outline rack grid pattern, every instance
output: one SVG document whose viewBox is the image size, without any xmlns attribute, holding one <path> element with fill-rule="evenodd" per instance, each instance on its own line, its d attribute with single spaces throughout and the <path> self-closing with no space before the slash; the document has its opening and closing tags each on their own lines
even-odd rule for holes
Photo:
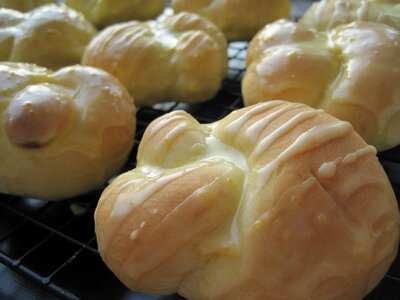
<svg viewBox="0 0 400 300">
<path fill-rule="evenodd" d="M 57 297 L 64 299 L 94 299 L 177 300 L 182 298 L 176 295 L 165 297 L 157 297 L 131 292 L 121 284 L 102 262 L 97 250 L 94 228 L 93 214 L 102 189 L 99 189 L 88 194 L 61 202 L 47 202 L 35 199 L 17 197 L 0 194 L 0 262 L 21 274 L 33 283 L 45 288 Z M 241 95 L 241 80 L 244 74 L 247 42 L 236 42 L 229 45 L 229 71 L 217 96 L 207 103 L 191 105 L 168 102 L 138 109 L 137 114 L 138 121 L 134 147 L 127 163 L 121 172 L 134 168 L 138 145 L 145 129 L 152 120 L 171 111 L 182 109 L 190 113 L 202 123 L 209 123 L 224 117 L 233 110 L 243 106 Z M 400 254 L 379 286 L 365 298 L 371 300 L 400 299 Z M 400 147 L 378 154 L 381 162 L 390 178 L 398 199 L 400 199 Z"/>
</svg>

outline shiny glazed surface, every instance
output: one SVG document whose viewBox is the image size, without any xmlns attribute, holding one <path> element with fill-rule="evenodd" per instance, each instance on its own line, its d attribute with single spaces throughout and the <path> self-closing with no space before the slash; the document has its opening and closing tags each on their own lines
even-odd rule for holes
<svg viewBox="0 0 400 300">
<path fill-rule="evenodd" d="M 358 133 L 370 144 L 381 150 L 393 147 L 400 143 L 400 63 L 400 32 L 385 25 L 363 22 L 354 23 L 338 27 L 332 31 L 318 33 L 304 25 L 288 21 L 282 20 L 266 26 L 252 41 L 248 49 L 247 60 L 248 69 L 242 83 L 244 101 L 247 106 L 262 101 L 278 99 L 305 103 L 316 108 L 321 108 L 335 117 L 350 122 Z"/>
<path fill-rule="evenodd" d="M 139 147 L 137 168 L 119 176 L 104 192 L 95 212 L 96 232 L 100 254 L 107 265 L 128 288 L 152 294 L 168 294 L 177 292 L 189 299 L 361 299 L 379 282 L 396 255 L 399 232 L 399 213 L 393 190 L 376 157 L 376 150 L 364 142 L 353 130 L 350 124 L 336 119 L 321 111 L 314 110 L 304 105 L 278 101 L 272 101 L 235 111 L 220 121 L 202 126 L 185 112 L 178 111 L 162 116 L 149 125 Z"/>
<path fill-rule="evenodd" d="M 101 70 L 79 66 L 67 67 L 55 72 L 33 65 L 25 64 L 1 63 L 0 71 L 0 192 L 10 194 L 43 199 L 56 200 L 79 195 L 101 185 L 124 164 L 131 149 L 135 128 L 135 109 L 133 101 L 127 92 L 113 77 Z"/>
</svg>

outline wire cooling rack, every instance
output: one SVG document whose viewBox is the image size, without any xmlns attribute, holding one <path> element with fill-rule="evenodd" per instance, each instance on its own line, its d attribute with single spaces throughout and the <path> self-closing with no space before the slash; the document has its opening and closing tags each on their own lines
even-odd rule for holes
<svg viewBox="0 0 400 300">
<path fill-rule="evenodd" d="M 174 300 L 183 299 L 176 295 L 165 297 L 155 297 L 131 292 L 122 285 L 103 263 L 98 253 L 94 229 L 93 214 L 102 189 L 99 189 L 88 194 L 61 202 L 47 202 L 35 199 L 14 197 L 0 194 L 0 262 L 23 276 L 34 286 L 42 287 L 58 298 L 65 299 L 97 299 Z M 138 145 L 145 129 L 152 120 L 174 110 L 183 109 L 189 112 L 202 123 L 212 122 L 225 116 L 233 110 L 243 106 L 241 95 L 241 80 L 244 74 L 247 42 L 236 42 L 229 45 L 229 71 L 217 96 L 209 102 L 195 105 L 179 104 L 174 102 L 159 104 L 146 108 L 139 108 L 137 112 L 137 131 L 134 147 L 127 163 L 121 172 L 134 168 Z M 380 285 L 365 299 L 372 300 L 385 300 L 400 299 L 400 257 L 399 255 Z M 398 200 L 400 197 L 400 147 L 380 154 L 379 157 L 391 181 Z M 294 19 L 307 6 L 306 1 L 296 1 L 294 9 Z"/>
</svg>

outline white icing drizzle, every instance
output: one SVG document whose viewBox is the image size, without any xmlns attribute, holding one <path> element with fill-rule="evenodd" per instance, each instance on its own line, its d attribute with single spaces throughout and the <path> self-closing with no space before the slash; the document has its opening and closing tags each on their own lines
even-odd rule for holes
<svg viewBox="0 0 400 300">
<path fill-rule="evenodd" d="M 363 21 L 361 20 L 366 20 L 368 16 L 368 12 L 370 4 L 369 1 L 363 0 L 362 0 L 360 4 L 360 6 L 357 10 L 357 16 L 356 20 Z"/>
<path fill-rule="evenodd" d="M 194 31 L 192 35 L 186 35 L 185 38 L 180 39 L 179 43 L 177 46 L 178 51 L 180 51 L 183 49 L 190 50 L 187 52 L 189 52 L 191 56 L 196 56 L 200 54 L 203 47 L 205 43 L 207 43 L 208 36 L 202 32 L 198 31 Z"/>
<path fill-rule="evenodd" d="M 294 116 L 287 122 L 275 130 L 263 139 L 256 147 L 253 152 L 256 157 L 258 157 L 263 153 L 280 137 L 286 133 L 290 132 L 292 130 L 302 122 L 315 116 L 320 112 L 313 110 L 311 111 L 304 111 Z"/>
<path fill-rule="evenodd" d="M 316 8 L 313 17 L 318 28 L 322 27 L 321 26 L 321 22 L 324 20 L 322 19 L 324 8 L 321 1 L 317 3 L 313 3 L 313 6 L 314 4 Z"/>
<path fill-rule="evenodd" d="M 241 205 L 242 207 L 243 200 L 241 199 L 239 203 L 239 208 L 236 213 L 234 217 L 230 228 L 231 238 L 231 244 L 234 245 L 239 245 L 240 236 L 239 233 L 239 229 L 238 218 Z M 242 197 L 243 199 L 243 196 Z"/>
<path fill-rule="evenodd" d="M 175 223 L 175 219 L 173 216 L 183 210 L 185 210 L 185 207 L 189 205 L 193 205 L 193 201 L 191 200 L 197 199 L 201 199 L 210 189 L 214 184 L 218 184 L 221 178 L 225 178 L 227 173 L 228 173 L 232 170 L 228 170 L 223 173 L 215 178 L 209 183 L 203 186 L 202 186 L 194 191 L 185 199 L 171 211 L 166 215 L 157 227 L 164 225 L 169 222 L 169 220 L 173 220 L 171 222 Z M 202 202 L 198 202 L 196 203 L 200 203 Z"/>
<path fill-rule="evenodd" d="M 165 137 L 165 140 L 171 140 L 175 139 L 175 138 L 186 130 L 187 130 L 187 125 L 186 123 L 182 123 L 172 129 L 168 133 Z"/>
<path fill-rule="evenodd" d="M 266 183 L 274 171 L 282 165 L 286 161 L 294 157 L 310 150 L 318 147 L 334 139 L 342 137 L 349 133 L 352 129 L 352 126 L 346 122 L 334 122 L 336 123 L 325 124 L 314 127 L 300 135 L 293 143 L 274 160 L 269 163 L 258 170 L 260 187 L 264 187 Z"/>
<path fill-rule="evenodd" d="M 144 173 L 145 173 L 147 178 L 151 178 L 156 177 L 168 170 L 166 168 L 158 167 L 160 166 L 150 165 L 143 165 L 145 166 L 140 166 L 140 170 Z"/>
<path fill-rule="evenodd" d="M 356 151 L 352 153 L 346 155 L 343 159 L 343 163 L 345 164 L 349 164 L 353 163 L 359 158 L 367 154 L 371 153 L 375 156 L 377 153 L 377 151 L 375 147 L 369 145 Z"/>
<path fill-rule="evenodd" d="M 139 228 L 133 231 L 132 232 L 130 236 L 130 238 L 132 241 L 138 238 L 139 234 L 142 228 L 143 229 L 145 227 L 146 223 L 144 220 L 140 225 Z"/>
<path fill-rule="evenodd" d="M 128 214 L 131 210 L 140 205 L 153 194 L 169 183 L 182 176 L 204 165 L 204 163 L 195 167 L 189 168 L 182 171 L 158 178 L 153 182 L 143 188 L 142 184 L 137 186 L 133 191 L 121 194 L 115 202 L 111 216 L 118 217 Z M 249 170 L 245 156 L 240 152 L 234 148 L 222 142 L 213 135 L 212 135 L 205 138 L 207 146 L 207 152 L 203 155 L 198 157 L 198 161 L 204 162 L 207 161 L 226 161 L 230 162 L 242 170 L 246 177 L 249 172 Z M 135 179 L 127 182 L 124 186 L 129 185 L 135 185 L 141 182 L 145 182 L 146 179 L 161 176 L 167 169 L 152 165 L 138 166 L 142 173 L 146 174 L 147 178 L 139 179 Z M 171 138 L 186 128 L 186 124 L 181 124 L 173 129 L 167 136 L 167 138 Z M 182 116 L 173 116 L 173 117 L 162 120 L 164 126 L 170 121 L 175 120 Z M 216 127 L 214 126 L 211 130 L 212 130 Z"/>
<path fill-rule="evenodd" d="M 323 178 L 331 178 L 335 176 L 337 168 L 337 164 L 336 161 L 332 161 L 330 162 L 326 162 L 322 164 L 318 170 L 318 174 L 317 172 L 318 177 Z"/>
<path fill-rule="evenodd" d="M 137 238 L 139 234 L 139 230 L 135 230 L 131 233 L 130 238 L 132 241 L 136 239 L 137 239 Z"/>
<path fill-rule="evenodd" d="M 343 0 L 335 2 L 335 5 L 333 13 L 332 13 L 328 23 L 328 28 L 331 28 L 335 26 L 335 24 L 348 21 L 344 18 L 346 16 L 346 12 L 348 9 L 350 5 L 350 3 L 346 0 Z"/>
<path fill-rule="evenodd" d="M 244 175 L 244 182 L 247 182 L 249 174 L 249 169 L 246 157 L 240 152 L 234 148 L 222 142 L 217 138 L 212 135 L 206 138 L 206 142 L 208 151 L 205 155 L 199 158 L 200 160 L 205 161 L 210 161 L 221 160 L 230 162 L 242 170 Z M 239 240 L 239 232 L 237 219 L 240 208 L 243 203 L 244 195 L 246 194 L 246 190 L 243 190 L 239 204 L 239 208 L 236 212 L 231 225 L 231 243 L 238 244 Z M 205 192 L 204 190 L 195 193 Z M 245 189 L 247 186 L 245 183 L 244 185 Z"/>
<path fill-rule="evenodd" d="M 339 164 L 352 164 L 358 159 L 367 154 L 372 154 L 375 156 L 377 152 L 375 148 L 375 147 L 369 145 L 365 147 L 348 154 L 343 158 L 344 157 L 339 157 L 337 158 L 333 161 L 323 163 L 318 170 L 318 177 L 327 179 L 335 176 L 337 168 Z"/>
<path fill-rule="evenodd" d="M 179 40 L 175 34 L 174 34 L 170 31 L 165 29 L 155 28 L 152 31 L 157 41 L 166 48 L 172 49 L 176 47 L 179 41 Z"/>
<path fill-rule="evenodd" d="M 246 157 L 240 152 L 234 148 L 222 142 L 217 138 L 212 135 L 205 138 L 207 146 L 207 152 L 203 155 L 198 158 L 201 161 L 216 161 L 221 160 L 230 162 L 235 165 L 239 168 L 246 174 L 248 174 L 249 170 Z"/>
<path fill-rule="evenodd" d="M 270 102 L 265 102 L 255 106 L 243 114 L 238 118 L 229 124 L 225 127 L 225 131 L 230 133 L 234 133 L 238 132 L 245 122 L 247 122 L 250 118 L 268 110 L 278 106 L 282 104 L 282 102 L 278 102 L 272 101 Z"/>
<path fill-rule="evenodd" d="M 125 23 L 110 29 L 109 31 L 104 31 L 105 38 L 98 44 L 98 49 L 104 49 L 108 48 L 113 41 L 112 36 L 116 39 L 115 41 L 122 45 L 126 45 L 133 44 L 139 40 L 139 39 L 148 34 L 150 28 L 141 27 L 137 24 L 133 27 Z M 117 65 L 115 61 L 111 64 L 114 66 Z"/>
<path fill-rule="evenodd" d="M 136 178 L 128 181 L 122 185 L 121 184 L 120 190 L 122 190 L 132 185 L 136 185 L 144 181 L 143 180 L 142 178 Z"/>
<path fill-rule="evenodd" d="M 174 111 L 176 112 L 173 112 L 168 115 L 161 120 L 160 120 L 152 127 L 150 132 L 150 136 L 152 136 L 162 129 L 163 128 L 174 121 L 183 119 L 184 120 L 186 119 L 184 115 L 179 111 Z"/>
<path fill-rule="evenodd" d="M 111 217 L 119 217 L 125 215 L 130 211 L 131 207 L 131 205 L 127 199 L 123 197 L 119 196 L 115 202 L 112 210 Z"/>
<path fill-rule="evenodd" d="M 255 142 L 258 138 L 263 130 L 274 120 L 276 119 L 284 113 L 304 106 L 300 104 L 294 104 L 296 105 L 291 105 L 278 110 L 271 113 L 267 116 L 257 121 L 247 128 L 245 132 L 246 137 L 252 142 Z"/>
<path fill-rule="evenodd" d="M 114 204 L 111 215 L 113 217 L 120 217 L 129 213 L 134 208 L 139 206 L 153 194 L 168 184 L 180 177 L 192 172 L 199 167 L 191 167 L 193 168 L 188 168 L 182 171 L 167 175 L 159 178 L 145 187 L 138 186 L 135 190 L 130 192 L 121 194 L 117 199 Z"/>
</svg>

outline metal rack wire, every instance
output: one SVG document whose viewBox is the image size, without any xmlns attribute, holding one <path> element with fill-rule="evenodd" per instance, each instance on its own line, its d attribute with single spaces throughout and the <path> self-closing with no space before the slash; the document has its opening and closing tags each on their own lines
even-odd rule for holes
<svg viewBox="0 0 400 300">
<path fill-rule="evenodd" d="M 66 299 L 133 299 L 137 300 L 182 299 L 178 296 L 156 297 L 135 293 L 126 289 L 107 268 L 103 263 L 98 253 L 94 230 L 93 213 L 102 190 L 99 189 L 88 194 L 61 202 L 47 202 L 35 199 L 14 197 L 0 194 L 0 262 L 27 278 L 34 284 L 43 287 L 59 298 Z M 202 123 L 212 122 L 225 116 L 235 109 L 242 107 L 241 88 L 241 80 L 244 74 L 247 42 L 236 42 L 229 45 L 229 71 L 217 96 L 207 103 L 194 105 L 180 104 L 173 102 L 140 108 L 137 112 L 137 131 L 134 147 L 127 163 L 121 172 L 131 169 L 135 166 L 137 148 L 144 131 L 148 124 L 157 117 L 174 110 L 183 109 L 190 113 Z M 384 300 L 400 298 L 400 254 L 379 286 L 365 299 Z M 390 178 L 398 199 L 400 199 L 400 147 L 378 155 Z"/>
</svg>

